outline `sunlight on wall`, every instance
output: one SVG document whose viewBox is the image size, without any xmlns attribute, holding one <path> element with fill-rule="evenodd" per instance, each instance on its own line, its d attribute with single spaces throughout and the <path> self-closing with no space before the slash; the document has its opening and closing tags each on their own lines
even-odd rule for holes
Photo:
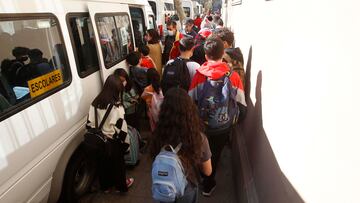
<svg viewBox="0 0 360 203">
<path fill-rule="evenodd" d="M 76 114 L 79 109 L 80 101 L 80 100 L 82 97 L 83 93 L 80 81 L 73 81 L 74 85 L 72 85 L 65 90 L 61 92 L 61 94 L 62 102 L 64 106 L 66 119 L 70 119 L 72 116 Z"/>
<path fill-rule="evenodd" d="M 19 114 L 16 114 L 9 119 L 10 123 L 10 126 L 13 128 L 17 142 L 16 148 L 18 148 L 20 146 L 25 144 L 30 141 L 30 137 L 33 132 L 29 132 L 25 122 L 25 118 L 23 117 L 21 113 L 17 113 Z"/>
<path fill-rule="evenodd" d="M 46 124 L 47 128 L 50 128 L 54 126 L 59 120 L 59 119 L 57 116 L 56 110 L 55 112 L 54 109 L 54 105 L 51 103 L 49 97 L 41 102 L 41 108 L 38 109 L 42 112 L 42 115 L 44 115 L 40 118 L 44 119 L 44 121 Z"/>
<path fill-rule="evenodd" d="M 249 47 L 253 45 L 252 82 L 252 92 L 251 97 L 255 102 L 255 89 L 258 70 L 263 70 L 263 83 L 262 87 L 263 105 L 263 117 L 264 127 L 280 167 L 285 175 L 306 202 L 358 202 L 357 190 L 360 180 L 360 151 L 358 147 L 360 130 L 356 123 L 360 114 L 359 101 L 359 94 L 360 80 L 358 79 L 360 63 L 357 56 L 360 52 L 360 32 L 357 25 L 360 20 L 358 1 L 327 1 L 323 0 L 313 1 L 309 0 L 301 1 L 292 0 L 284 1 L 263 1 L 257 0 L 251 1 L 243 0 L 243 5 L 239 6 L 232 10 L 230 21 L 234 20 L 231 24 L 236 34 L 236 44 L 241 47 L 246 61 Z"/>
<path fill-rule="evenodd" d="M 13 0 L 0 0 L 0 12 L 11 12 L 15 13 L 16 9 L 14 2 L 11 1 Z"/>
<path fill-rule="evenodd" d="M 34 133 L 29 134 L 34 138 L 35 137 L 31 135 L 38 135 L 44 132 L 45 128 L 45 124 L 43 122 L 41 116 L 42 118 L 43 114 L 41 114 L 38 108 L 34 105 L 27 109 L 25 115 L 27 119 L 32 130 L 30 131 Z"/>
</svg>

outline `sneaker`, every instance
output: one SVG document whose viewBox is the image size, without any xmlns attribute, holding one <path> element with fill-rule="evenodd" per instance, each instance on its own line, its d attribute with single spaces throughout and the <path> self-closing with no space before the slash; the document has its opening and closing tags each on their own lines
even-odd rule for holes
<svg viewBox="0 0 360 203">
<path fill-rule="evenodd" d="M 203 196 L 210 197 L 212 193 L 215 189 L 216 187 L 216 183 L 212 184 L 214 185 L 204 186 L 202 193 Z"/>
<path fill-rule="evenodd" d="M 126 181 L 127 188 L 130 188 L 133 184 L 134 182 L 134 178 L 127 178 Z"/>
</svg>

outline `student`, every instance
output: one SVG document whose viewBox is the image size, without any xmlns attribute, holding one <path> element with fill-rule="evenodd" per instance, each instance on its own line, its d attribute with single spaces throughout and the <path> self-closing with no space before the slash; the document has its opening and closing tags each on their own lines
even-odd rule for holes
<svg viewBox="0 0 360 203">
<path fill-rule="evenodd" d="M 46 58 L 43 58 L 43 54 L 41 50 L 37 49 L 32 49 L 28 51 L 28 56 L 30 60 L 30 63 L 22 67 L 17 70 L 17 76 L 22 82 L 22 83 L 18 85 L 22 86 L 27 87 L 27 81 L 48 73 L 52 71 L 53 71 L 53 67 L 51 66 Z"/>
<path fill-rule="evenodd" d="M 223 22 L 220 16 L 216 15 L 215 14 L 213 22 L 216 27 L 215 28 L 215 29 L 222 28 L 223 28 Z"/>
<path fill-rule="evenodd" d="M 195 19 L 194 20 L 194 24 L 199 30 L 201 25 L 202 20 L 199 14 L 197 14 Z"/>
<path fill-rule="evenodd" d="M 205 62 L 206 62 L 205 54 L 204 49 L 204 45 L 205 41 L 212 33 L 210 29 L 205 28 L 205 29 L 200 30 L 196 38 L 195 42 L 195 46 L 194 50 L 193 55 L 190 59 L 196 62 L 201 65 Z"/>
<path fill-rule="evenodd" d="M 149 49 L 149 57 L 154 61 L 156 69 L 161 76 L 162 72 L 162 53 L 160 42 L 160 37 L 158 32 L 154 29 L 149 29 L 146 34 L 145 36 L 145 40 L 147 41 Z"/>
<path fill-rule="evenodd" d="M 230 30 L 227 28 L 217 28 L 219 29 L 215 29 L 212 34 L 213 34 L 213 36 L 220 38 L 223 42 L 225 50 L 227 48 L 231 48 L 234 42 L 234 33 Z"/>
<path fill-rule="evenodd" d="M 161 84 L 164 93 L 172 87 L 180 87 L 187 91 L 189 90 L 190 84 L 192 79 L 196 72 L 195 70 L 201 66 L 197 63 L 189 59 L 193 54 L 194 40 L 190 38 L 184 38 L 180 40 L 179 46 L 180 52 L 180 56 L 174 60 L 170 60 L 166 66 L 164 70 L 163 77 Z"/>
<path fill-rule="evenodd" d="M 137 129 L 139 129 L 139 124 L 138 120 L 139 120 L 136 113 L 137 107 L 138 102 L 139 104 L 139 95 L 138 95 L 133 87 L 133 83 L 130 79 L 127 73 L 124 69 L 120 68 L 114 71 L 114 75 L 120 78 L 121 81 L 124 87 L 124 91 L 122 95 L 123 106 L 125 110 L 125 119 L 127 123 L 128 124 L 133 127 Z"/>
<path fill-rule="evenodd" d="M 107 153 L 99 157 L 98 167 L 100 187 L 103 191 L 108 192 L 114 189 L 115 192 L 126 192 L 131 185 L 133 184 L 134 180 L 133 178 L 126 178 L 125 170 L 124 153 L 127 149 L 130 146 L 124 142 L 127 136 L 127 124 L 124 118 L 124 108 L 121 103 L 120 95 L 124 89 L 119 77 L 111 74 L 106 80 L 102 90 L 92 103 L 90 107 L 87 124 L 87 128 L 95 128 L 95 108 L 97 111 L 98 123 L 100 123 L 105 114 L 107 109 L 111 107 L 110 113 L 105 122 L 101 130 L 107 139 Z"/>
<path fill-rule="evenodd" d="M 141 52 L 140 67 L 141 67 L 149 69 L 149 68 L 153 68 L 157 69 L 156 68 L 155 64 L 151 57 L 149 57 L 149 53 L 150 51 L 148 46 L 146 45 L 141 45 L 138 50 L 139 50 L 140 54 Z"/>
<path fill-rule="evenodd" d="M 129 66 L 130 78 L 134 83 L 134 87 L 139 95 L 142 94 L 142 93 L 144 89 L 147 85 L 146 73 L 147 69 L 143 68 L 140 67 L 140 62 L 141 54 L 138 52 L 132 52 L 127 55 L 126 60 Z"/>
<path fill-rule="evenodd" d="M 174 59 L 180 55 L 179 48 L 178 50 L 179 40 L 184 37 L 183 36 L 177 29 L 177 24 L 175 21 L 171 21 L 168 25 L 167 23 L 168 36 L 165 39 L 165 45 L 163 57 L 165 57 L 164 65 L 165 64 L 166 64 L 169 59 Z"/>
<path fill-rule="evenodd" d="M 13 60 L 11 60 L 12 64 L 10 66 L 7 70 L 2 70 L 2 72 L 6 77 L 8 81 L 11 86 L 16 86 L 23 85 L 25 79 L 27 79 L 26 76 L 21 76 L 25 78 L 21 78 L 17 75 L 19 75 L 19 71 L 27 65 L 29 61 L 28 60 L 28 54 L 30 49 L 25 47 L 15 47 L 12 51 L 12 55 L 16 58 Z"/>
<path fill-rule="evenodd" d="M 205 28 L 210 29 L 214 29 L 215 26 L 214 25 L 212 21 L 213 21 L 213 19 L 211 15 L 209 15 L 205 17 L 201 24 L 200 28 L 203 29 Z"/>
<path fill-rule="evenodd" d="M 191 36 L 194 40 L 197 34 L 198 30 L 195 30 L 194 22 L 191 18 L 187 18 L 185 21 L 184 25 L 185 29 L 185 31 L 186 35 Z"/>
<path fill-rule="evenodd" d="M 162 89 L 161 91 L 160 84 L 160 76 L 156 70 L 154 69 L 149 69 L 147 72 L 147 78 L 149 82 L 150 85 L 146 87 L 141 97 L 146 103 L 148 111 L 148 114 L 150 125 L 152 132 L 155 130 L 155 127 L 158 120 L 159 108 L 162 102 L 163 96 Z"/>
<path fill-rule="evenodd" d="M 166 30 L 167 30 L 165 38 L 163 54 L 162 55 L 162 64 L 166 64 L 169 59 L 169 55 L 172 48 L 173 44 L 175 40 L 175 34 L 173 30 L 176 30 L 176 22 L 174 21 L 168 21 L 166 24 Z"/>
<path fill-rule="evenodd" d="M 240 77 L 244 87 L 245 87 L 245 79 L 244 62 L 243 55 L 239 47 L 235 48 L 229 48 L 225 49 L 225 53 L 223 57 L 224 62 L 227 62 L 231 69 L 232 70 L 238 73 Z"/>
<path fill-rule="evenodd" d="M 169 144 L 174 148 L 181 142 L 182 146 L 178 154 L 184 168 L 188 183 L 185 190 L 184 196 L 176 200 L 176 203 L 194 203 L 198 202 L 198 194 L 199 176 L 198 171 L 200 171 L 206 175 L 210 175 L 212 171 L 211 160 L 211 153 L 207 139 L 204 135 L 201 121 L 197 113 L 197 109 L 185 90 L 178 88 L 171 88 L 166 94 L 160 111 L 159 120 L 151 146 L 151 155 L 154 159 L 158 155 L 162 147 Z"/>
<path fill-rule="evenodd" d="M 211 37 L 205 41 L 204 48 L 207 61 L 198 69 L 193 79 L 189 92 L 189 94 L 198 106 L 199 112 L 202 119 L 206 125 L 206 132 L 213 155 L 212 161 L 213 171 L 210 176 L 205 176 L 203 182 L 204 186 L 202 194 L 205 196 L 210 196 L 216 185 L 215 177 L 217 164 L 219 160 L 222 150 L 229 137 L 232 126 L 237 120 L 238 111 L 241 117 L 245 115 L 246 105 L 243 86 L 240 77 L 236 72 L 232 72 L 226 63 L 221 61 L 224 53 L 224 45 L 220 39 Z"/>
</svg>

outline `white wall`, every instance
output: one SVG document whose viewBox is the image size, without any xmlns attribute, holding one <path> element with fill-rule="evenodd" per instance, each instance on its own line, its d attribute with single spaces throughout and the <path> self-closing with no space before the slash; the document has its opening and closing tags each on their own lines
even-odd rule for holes
<svg viewBox="0 0 360 203">
<path fill-rule="evenodd" d="M 355 0 L 301 0 L 275 0 L 271 1 L 259 0 L 242 0 L 242 5 L 233 7 L 229 14 L 228 23 L 236 33 L 236 45 L 241 47 L 246 60 L 250 45 L 253 46 L 252 81 L 252 98 L 255 102 L 254 91 L 258 69 L 263 71 L 263 120 L 265 130 L 280 167 L 285 175 L 303 199 L 307 202 L 360 202 L 359 190 L 360 186 L 360 118 L 360 17 L 360 2 Z"/>
</svg>

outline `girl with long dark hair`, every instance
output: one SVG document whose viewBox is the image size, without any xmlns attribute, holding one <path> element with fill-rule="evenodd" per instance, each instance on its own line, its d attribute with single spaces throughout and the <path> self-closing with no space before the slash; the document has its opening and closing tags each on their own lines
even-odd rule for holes
<svg viewBox="0 0 360 203">
<path fill-rule="evenodd" d="M 106 80 L 102 90 L 99 95 L 95 98 L 90 107 L 87 124 L 87 127 L 91 128 L 95 128 L 95 109 L 97 112 L 97 119 L 99 124 L 104 116 L 108 108 L 111 108 L 110 113 L 106 119 L 101 131 L 107 137 L 106 150 L 101 157 L 99 156 L 98 168 L 100 185 L 102 190 L 108 192 L 113 189 L 117 192 L 123 191 L 124 193 L 133 184 L 134 180 L 133 178 L 126 178 L 125 170 L 124 153 L 128 149 L 129 143 L 127 133 L 127 125 L 124 116 L 125 112 L 122 104 L 120 95 L 122 95 L 123 87 L 120 78 L 114 75 L 110 75 Z"/>
<path fill-rule="evenodd" d="M 147 111 L 152 132 L 155 130 L 155 126 L 158 119 L 159 109 L 163 99 L 163 95 L 162 91 L 160 87 L 160 76 L 158 72 L 154 69 L 152 68 L 147 70 L 147 79 L 149 84 L 150 85 L 145 88 L 143 93 L 142 93 L 141 97 L 146 103 L 148 111 Z"/>
<path fill-rule="evenodd" d="M 166 92 L 160 111 L 159 118 L 150 149 L 151 155 L 154 159 L 163 146 L 170 144 L 174 148 L 181 142 L 182 146 L 178 154 L 187 176 L 188 184 L 186 188 L 184 196 L 176 201 L 178 203 L 182 202 L 193 203 L 197 202 L 199 178 L 199 170 L 206 175 L 210 175 L 212 171 L 211 162 L 211 154 L 208 142 L 206 136 L 202 133 L 204 129 L 198 114 L 197 108 L 185 90 L 178 88 L 171 88 Z"/>
</svg>

